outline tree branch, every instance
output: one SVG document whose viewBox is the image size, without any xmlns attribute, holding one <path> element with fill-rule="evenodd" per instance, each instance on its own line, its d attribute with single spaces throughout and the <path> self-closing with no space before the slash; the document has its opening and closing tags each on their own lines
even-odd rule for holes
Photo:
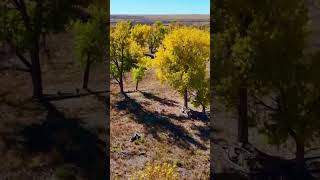
<svg viewBox="0 0 320 180">
<path fill-rule="evenodd" d="M 31 31 L 30 18 L 27 12 L 26 6 L 24 0 L 19 0 L 21 1 L 16 0 L 12 0 L 13 4 L 20 13 L 23 19 L 23 21 L 27 29 L 27 30 Z"/>
<path fill-rule="evenodd" d="M 16 55 L 21 62 L 30 70 L 31 68 L 31 63 L 21 54 L 10 40 L 11 39 L 7 39 L 7 41 L 11 48 L 14 49 Z"/>
<path fill-rule="evenodd" d="M 261 100 L 255 96 L 253 96 L 254 100 L 257 104 L 261 105 L 268 109 L 272 111 L 278 111 L 278 109 L 276 108 L 274 108 L 269 105 L 268 105 Z"/>
<path fill-rule="evenodd" d="M 23 55 L 16 51 L 16 54 L 18 58 L 29 70 L 30 72 L 31 68 L 31 65 Z"/>
</svg>

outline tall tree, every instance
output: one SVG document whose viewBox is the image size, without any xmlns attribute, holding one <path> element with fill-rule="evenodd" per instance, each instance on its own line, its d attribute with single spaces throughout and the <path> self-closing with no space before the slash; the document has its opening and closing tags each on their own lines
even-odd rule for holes
<svg viewBox="0 0 320 180">
<path fill-rule="evenodd" d="M 303 176 L 305 146 L 319 133 L 319 123 L 315 120 L 319 117 L 315 109 L 319 108 L 319 81 L 314 73 L 319 70 L 319 64 L 315 55 L 310 56 L 306 54 L 306 40 L 308 36 L 308 13 L 303 0 L 263 1 L 240 0 L 238 1 L 224 1 L 221 5 L 221 9 L 216 13 L 223 18 L 219 21 L 216 33 L 217 44 L 215 48 L 215 74 L 217 84 L 216 89 L 220 94 L 220 98 L 224 99 L 227 104 L 236 106 L 239 101 L 239 140 L 243 142 L 247 142 L 247 121 L 241 120 L 241 115 L 248 115 L 248 106 L 241 106 L 241 104 L 248 104 L 248 99 L 252 99 L 260 106 L 264 107 L 269 113 L 268 118 L 262 120 L 264 124 L 261 128 L 261 131 L 267 134 L 272 143 L 280 144 L 286 141 L 290 136 L 296 143 L 296 160 L 299 174 Z M 241 91 L 242 88 L 246 88 L 247 93 Z M 245 134 L 241 134 L 241 129 Z M 238 8 L 240 4 L 242 8 Z M 240 96 L 236 96 L 238 92 Z"/>
<path fill-rule="evenodd" d="M 75 0 L 68 1 L 60 0 L 7 0 L 1 3 L 0 24 L 1 38 L 7 42 L 15 52 L 18 58 L 30 73 L 33 86 L 33 97 L 37 98 L 41 98 L 43 95 L 42 78 L 40 60 L 39 54 L 40 50 L 39 44 L 41 35 L 44 31 L 49 32 L 57 32 L 63 30 L 65 25 L 69 20 L 74 10 L 73 5 L 80 3 Z M 28 54 L 29 58 L 25 55 Z"/>
<path fill-rule="evenodd" d="M 272 52 L 268 54 L 263 52 L 271 51 L 276 46 L 263 47 L 269 39 L 276 43 L 281 41 L 283 46 L 280 48 L 291 46 L 292 43 L 299 44 L 302 50 L 300 40 L 305 37 L 300 35 L 298 27 L 302 28 L 306 27 L 300 22 L 307 23 L 304 14 L 299 18 L 288 14 L 302 11 L 300 7 L 303 2 L 298 0 L 292 2 L 286 1 L 279 2 L 267 1 L 237 0 L 239 1 L 217 1 L 216 16 L 215 37 L 217 42 L 214 54 L 215 58 L 214 63 L 214 67 L 218 70 L 213 71 L 214 75 L 216 92 L 221 96 L 218 97 L 224 101 L 229 107 L 238 109 L 238 140 L 244 143 L 248 143 L 248 117 L 249 119 L 248 105 L 250 97 L 249 94 L 255 94 L 259 82 L 264 75 L 259 72 L 264 72 L 267 67 L 258 65 L 267 61 L 279 61 L 285 65 L 284 61 L 279 54 Z M 279 36 L 275 36 L 278 32 L 283 33 L 288 27 L 283 26 L 291 24 L 290 28 L 296 28 L 292 31 L 297 31 L 297 36 L 290 41 Z M 264 61 L 261 57 L 272 57 Z M 297 21 L 292 21 L 295 17 Z"/>
<path fill-rule="evenodd" d="M 193 89 L 195 83 L 199 79 L 205 79 L 205 75 L 206 67 L 208 63 L 209 59 L 210 45 L 210 41 L 209 32 L 204 31 L 197 29 L 185 27 L 178 29 L 174 30 L 169 34 L 165 38 L 163 42 L 163 47 L 160 47 L 156 54 L 156 58 L 154 62 L 156 69 L 157 74 L 160 80 L 167 82 L 182 95 L 184 96 L 184 107 L 188 109 L 188 91 Z"/>
<path fill-rule="evenodd" d="M 102 61 L 104 52 L 106 49 L 106 37 L 105 39 L 107 33 L 106 28 L 107 25 L 105 11 L 102 11 L 97 7 L 93 5 L 89 7 L 89 13 L 91 17 L 87 22 L 82 22 L 78 19 L 73 25 L 73 32 L 75 36 L 74 45 L 74 50 L 77 60 L 85 67 L 83 78 L 83 85 L 82 87 L 86 89 L 88 86 L 89 77 L 90 71 L 90 67 L 96 62 Z M 101 39 L 103 39 L 103 43 L 100 43 Z"/>
<path fill-rule="evenodd" d="M 226 104 L 229 109 L 237 109 L 238 113 L 238 140 L 244 144 L 248 142 L 248 110 L 247 112 L 248 104 L 248 87 L 250 84 L 250 75 L 252 71 L 252 64 L 254 60 L 253 55 L 253 51 L 254 41 L 248 32 L 249 26 L 253 21 L 253 12 L 251 2 L 248 0 L 240 0 L 235 2 L 227 1 L 218 1 L 216 4 L 216 22 L 214 31 L 215 35 L 214 36 L 217 43 L 213 45 L 214 47 L 214 52 L 213 54 L 214 58 L 213 65 L 214 69 L 213 74 L 216 93 L 222 101 Z"/>
<path fill-rule="evenodd" d="M 125 95 L 124 89 L 124 85 L 123 81 L 124 79 L 125 73 L 130 71 L 132 67 L 134 67 L 140 58 L 143 57 L 143 48 L 134 41 L 131 36 L 131 27 L 130 22 L 126 21 L 120 21 L 111 29 L 110 42 L 110 47 L 111 69 L 111 74 L 118 83 L 120 88 L 120 92 Z"/>
<path fill-rule="evenodd" d="M 318 120 L 319 114 L 316 109 L 320 109 L 320 96 L 319 77 L 316 72 L 320 71 L 319 60 L 319 53 L 309 54 L 307 43 L 309 32 L 309 19 L 307 9 L 303 0 L 296 0 L 292 1 L 285 1 L 281 3 L 273 3 L 270 10 L 275 16 L 264 16 L 268 23 L 256 23 L 256 27 L 265 29 L 264 33 L 253 32 L 258 37 L 257 56 L 260 60 L 255 66 L 256 71 L 255 73 L 259 78 L 258 84 L 260 84 L 259 89 L 268 100 L 262 99 L 257 100 L 268 110 L 270 115 L 268 119 L 264 119 L 264 125 L 262 128 L 262 132 L 266 133 L 270 139 L 270 143 L 281 144 L 288 140 L 289 136 L 296 142 L 296 161 L 299 175 L 303 179 L 305 165 L 304 158 L 305 148 L 314 138 L 318 136 L 320 128 Z M 271 22 L 278 22 L 272 25 Z M 278 8 L 283 6 L 283 9 Z"/>
</svg>

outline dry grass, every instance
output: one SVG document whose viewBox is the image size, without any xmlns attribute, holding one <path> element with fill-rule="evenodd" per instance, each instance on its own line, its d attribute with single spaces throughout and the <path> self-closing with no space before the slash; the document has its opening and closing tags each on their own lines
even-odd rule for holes
<svg viewBox="0 0 320 180">
<path fill-rule="evenodd" d="M 80 88 L 81 84 L 83 71 L 73 58 L 72 49 L 73 44 L 71 33 L 62 33 L 49 36 L 48 43 L 50 50 L 51 59 L 47 59 L 46 54 L 41 54 L 41 59 L 44 93 L 57 98 L 57 91 L 69 93 L 75 93 L 76 88 L 81 89 L 79 94 L 85 94 L 80 97 L 61 99 L 55 101 L 51 101 L 47 104 L 38 103 L 31 100 L 32 92 L 31 79 L 29 73 L 17 71 L 13 69 L 0 70 L 0 80 L 3 84 L 0 88 L 0 154 L 2 162 L 0 165 L 0 179 L 49 179 L 56 176 L 67 177 L 72 176 L 64 171 L 67 165 L 77 166 L 72 173 L 79 179 L 90 179 L 87 174 L 94 173 L 98 173 L 102 170 L 98 168 L 105 161 L 99 152 L 104 153 L 104 145 L 100 145 L 95 141 L 104 142 L 106 135 L 105 128 L 106 124 L 105 119 L 105 103 L 98 96 L 103 98 L 107 93 L 91 94 Z M 92 68 L 89 87 L 93 91 L 101 91 L 106 89 L 105 78 L 106 69 L 101 64 Z M 13 54 L 1 55 L 4 60 L 0 62 L 0 67 L 17 66 L 22 66 Z M 86 163 L 86 158 L 91 159 L 92 164 Z M 89 164 L 94 170 L 84 164 Z M 95 160 L 98 156 L 102 160 Z"/>
<path fill-rule="evenodd" d="M 139 84 L 140 91 L 134 91 L 135 84 L 128 73 L 125 84 L 125 90 L 130 99 L 126 100 L 119 95 L 118 85 L 112 82 L 111 87 L 111 150 L 110 154 L 111 162 L 111 179 L 129 179 L 138 171 L 142 170 L 148 162 L 158 164 L 163 163 L 176 164 L 179 175 L 179 179 L 209 179 L 209 139 L 208 133 L 209 121 L 190 119 L 180 112 L 182 105 L 182 98 L 173 90 L 170 87 L 160 84 L 152 70 L 147 72 L 146 79 Z M 135 133 L 142 135 L 142 139 L 135 143 L 129 142 L 129 138 Z"/>
</svg>

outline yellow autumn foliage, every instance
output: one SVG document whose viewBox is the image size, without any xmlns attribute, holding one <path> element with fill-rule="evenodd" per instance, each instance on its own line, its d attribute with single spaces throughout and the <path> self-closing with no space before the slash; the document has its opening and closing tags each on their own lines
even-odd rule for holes
<svg viewBox="0 0 320 180">
<path fill-rule="evenodd" d="M 178 174 L 177 169 L 175 165 L 167 164 L 169 163 L 164 163 L 156 165 L 156 164 L 147 163 L 144 170 L 138 172 L 136 180 L 178 180 Z"/>
<path fill-rule="evenodd" d="M 201 30 L 196 28 L 188 27 L 183 27 L 174 30 L 164 38 L 162 47 L 159 48 L 154 61 L 153 66 L 155 67 L 157 76 L 162 82 L 166 82 L 169 84 L 179 92 L 182 93 L 184 90 L 199 86 L 199 82 L 206 78 L 206 67 L 208 64 L 210 53 L 210 35 L 208 31 Z"/>
</svg>

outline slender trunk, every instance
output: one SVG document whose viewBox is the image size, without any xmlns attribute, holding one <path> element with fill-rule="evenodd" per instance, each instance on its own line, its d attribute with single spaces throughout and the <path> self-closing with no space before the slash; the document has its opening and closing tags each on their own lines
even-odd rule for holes
<svg viewBox="0 0 320 180">
<path fill-rule="evenodd" d="M 138 90 L 138 85 L 139 81 L 137 79 L 136 84 L 136 90 Z"/>
<path fill-rule="evenodd" d="M 206 109 L 204 105 L 202 105 L 202 111 L 205 116 L 206 113 Z"/>
<path fill-rule="evenodd" d="M 43 44 L 42 43 L 44 50 L 48 60 L 49 58 L 50 60 L 50 52 L 48 47 L 47 46 L 46 37 L 46 33 L 42 33 L 42 37 L 43 41 L 42 40 Z"/>
<path fill-rule="evenodd" d="M 90 72 L 90 68 L 91 64 L 90 60 L 90 56 L 89 54 L 87 58 L 85 70 L 83 78 L 83 89 L 87 89 L 88 88 L 88 84 Z"/>
<path fill-rule="evenodd" d="M 42 78 L 41 73 L 41 68 L 39 54 L 39 50 L 38 41 L 37 41 L 33 48 L 30 50 L 31 66 L 30 72 L 32 80 L 33 88 L 33 97 L 36 98 L 42 98 L 43 96 Z"/>
<path fill-rule="evenodd" d="M 186 88 L 184 91 L 184 106 L 187 110 L 188 108 L 188 92 Z"/>
<path fill-rule="evenodd" d="M 304 166 L 305 162 L 304 157 L 305 152 L 304 145 L 304 141 L 302 140 L 296 140 L 296 161 L 299 174 L 299 175 L 303 176 L 304 172 Z"/>
<path fill-rule="evenodd" d="M 122 94 L 126 94 L 124 92 L 123 82 L 123 78 L 121 74 L 119 80 L 120 91 Z"/>
<path fill-rule="evenodd" d="M 238 111 L 239 115 L 238 120 L 238 141 L 244 143 L 244 144 L 248 143 L 248 124 L 247 99 L 247 88 L 243 87 L 239 89 L 239 100 Z"/>
</svg>

